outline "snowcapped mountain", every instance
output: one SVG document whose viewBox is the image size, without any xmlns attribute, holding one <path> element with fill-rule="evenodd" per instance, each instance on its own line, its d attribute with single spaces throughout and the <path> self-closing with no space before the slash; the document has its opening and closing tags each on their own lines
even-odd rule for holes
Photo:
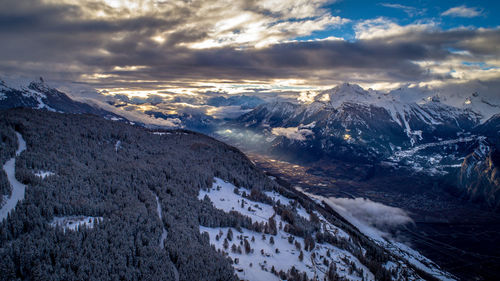
<svg viewBox="0 0 500 281">
<path fill-rule="evenodd" d="M 32 81 L 28 86 L 14 87 L 8 85 L 4 81 L 0 80 L 0 109 L 5 109 L 21 107 L 39 109 L 43 109 L 49 111 L 82 114 L 92 114 L 115 120 L 125 120 L 124 118 L 118 115 L 91 105 L 73 100 L 64 93 L 52 88 L 40 77 L 39 81 Z"/>
<path fill-rule="evenodd" d="M 269 153 L 294 161 L 304 162 L 322 160 L 331 160 L 358 163 L 378 164 L 398 169 L 402 168 L 418 173 L 434 176 L 443 176 L 448 175 L 471 196 L 484 198 L 493 207 L 498 201 L 493 194 L 500 189 L 498 180 L 493 178 L 498 164 L 493 159 L 500 147 L 500 109 L 489 120 L 484 120 L 484 116 L 491 116 L 493 111 L 484 110 L 485 106 L 469 106 L 457 107 L 444 103 L 438 95 L 431 92 L 422 92 L 416 93 L 414 89 L 400 89 L 387 93 L 363 89 L 359 86 L 346 83 L 318 94 L 312 103 L 303 105 L 284 102 L 277 102 L 264 104 L 235 120 L 236 124 L 243 125 L 266 136 L 269 143 Z M 478 149 L 489 150 L 483 157 L 472 157 Z M 480 186 L 484 192 L 472 191 L 471 186 Z M 488 109 L 494 108 L 487 102 L 483 100 Z M 464 169 L 477 172 L 464 173 Z M 468 104 L 476 104 L 477 100 Z"/>
<path fill-rule="evenodd" d="M 500 112 L 500 99 L 494 99 L 476 91 L 474 91 L 463 99 L 458 98 L 454 100 L 447 100 L 447 102 L 459 108 L 467 109 L 477 113 L 477 114 L 481 116 L 481 122 L 483 123 L 488 120 L 492 117 Z"/>
<path fill-rule="evenodd" d="M 320 93 L 311 104 L 302 105 L 276 102 L 259 106 L 255 110 L 240 117 L 237 122 L 251 128 L 261 129 L 268 134 L 274 135 L 273 146 L 275 150 L 308 150 L 319 156 L 349 159 L 357 161 L 364 160 L 371 162 L 386 159 L 396 152 L 414 147 L 418 145 L 452 139 L 456 139 L 461 135 L 466 134 L 479 124 L 480 116 L 471 110 L 453 107 L 440 102 L 437 97 L 431 97 L 418 103 L 413 101 L 405 101 L 405 93 L 402 89 L 393 93 L 384 94 L 371 90 L 367 91 L 356 85 L 346 83 L 330 90 Z M 294 137 L 283 133 L 294 129 L 300 137 Z"/>
</svg>

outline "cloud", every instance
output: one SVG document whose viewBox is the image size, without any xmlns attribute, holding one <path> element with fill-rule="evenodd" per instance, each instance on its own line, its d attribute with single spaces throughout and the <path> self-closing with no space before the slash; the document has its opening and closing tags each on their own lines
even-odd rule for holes
<svg viewBox="0 0 500 281">
<path fill-rule="evenodd" d="M 157 126 L 173 128 L 182 128 L 183 126 L 182 121 L 177 118 L 165 118 L 167 119 L 160 118 L 156 118 L 142 113 L 134 108 L 130 108 L 129 110 L 122 110 L 101 101 L 94 99 L 77 99 L 80 101 L 88 103 L 95 106 L 114 113 L 124 117 L 129 120 L 135 122 L 140 122 L 146 124 L 146 126 Z"/>
<path fill-rule="evenodd" d="M 425 83 L 479 80 L 499 80 L 500 74 L 495 70 L 482 69 L 469 65 L 461 65 L 461 61 L 486 62 L 494 67 L 500 66 L 500 61 L 492 59 L 500 55 L 500 28 L 466 28 L 442 30 L 435 21 L 416 21 L 406 25 L 384 18 L 362 20 L 354 24 L 355 40 L 298 40 L 304 36 L 342 26 L 350 20 L 335 15 L 324 6 L 332 1 L 271 1 L 256 1 L 234 0 L 230 5 L 221 0 L 166 1 L 58 0 L 35 0 L 31 1 L 3 0 L 7 9 L 0 10 L 0 73 L 33 77 L 43 76 L 52 82 L 75 81 L 104 92 L 127 95 L 135 103 L 183 102 L 200 105 L 204 101 L 203 94 L 222 90 L 230 94 L 241 94 L 259 88 L 259 95 L 281 98 L 296 96 L 303 92 L 319 90 L 346 81 L 363 84 L 396 85 L 402 83 Z M 386 2 L 385 7 L 406 9 L 411 7 Z M 90 93 L 75 89 L 75 95 L 85 96 Z"/>
<path fill-rule="evenodd" d="M 400 226 L 407 224 L 413 223 L 413 221 L 404 210 L 386 205 L 363 198 L 357 198 L 353 199 L 347 198 L 336 198 L 334 197 L 326 198 L 319 196 L 314 196 L 320 199 L 331 207 L 342 216 L 366 235 L 376 240 L 382 241 L 386 238 L 391 238 L 390 232 Z"/>
<path fill-rule="evenodd" d="M 310 129 L 299 127 L 274 127 L 276 128 L 272 128 L 271 134 L 279 136 L 284 136 L 289 139 L 293 140 L 302 141 L 306 140 L 306 136 L 313 135 L 313 133 Z"/>
<path fill-rule="evenodd" d="M 332 208 L 364 234 L 376 240 L 384 241 L 384 238 L 391 238 L 390 232 L 400 226 L 408 224 L 413 224 L 414 222 L 410 217 L 407 212 L 402 209 L 386 205 L 363 198 L 340 198 L 332 197 L 328 198 L 323 196 L 310 193 L 305 191 L 299 187 L 296 187 L 297 189 L 313 199 L 323 202 Z"/>
<path fill-rule="evenodd" d="M 376 227 L 380 229 L 387 229 L 413 222 L 412 220 L 404 210 L 386 205 L 363 198 L 357 198 L 353 199 L 347 198 L 336 198 L 332 197 L 328 199 L 339 208 L 341 208 L 362 222 Z"/>
<path fill-rule="evenodd" d="M 390 8 L 399 9 L 405 12 L 408 16 L 413 17 L 419 15 L 423 15 L 426 11 L 426 9 L 418 9 L 414 7 L 399 4 L 391 3 L 381 3 L 382 6 Z"/>
<path fill-rule="evenodd" d="M 240 116 L 252 110 L 253 109 L 242 109 L 241 106 L 219 106 L 217 107 L 212 107 L 207 110 L 207 114 L 215 118 L 220 119 L 231 118 L 235 118 Z"/>
<path fill-rule="evenodd" d="M 454 7 L 449 9 L 442 13 L 441 14 L 442 16 L 461 17 L 469 18 L 476 17 L 480 16 L 482 14 L 482 10 L 478 8 L 472 7 L 466 7 L 465 5 L 461 5 L 461 6 Z"/>
<path fill-rule="evenodd" d="M 359 22 L 355 27 L 356 37 L 358 39 L 365 39 L 387 38 L 405 36 L 413 34 L 419 34 L 427 32 L 431 32 L 436 29 L 436 25 L 434 22 L 422 23 L 416 23 L 402 26 L 388 19 L 381 17 L 375 19 L 367 20 Z"/>
</svg>

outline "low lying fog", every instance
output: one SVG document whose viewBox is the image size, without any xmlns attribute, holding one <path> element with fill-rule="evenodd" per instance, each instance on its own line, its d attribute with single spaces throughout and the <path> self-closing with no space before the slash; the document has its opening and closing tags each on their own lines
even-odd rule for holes
<svg viewBox="0 0 500 281">
<path fill-rule="evenodd" d="M 384 238 L 393 238 L 389 232 L 402 225 L 414 223 L 406 211 L 399 208 L 389 206 L 363 198 L 357 198 L 353 199 L 347 198 L 325 197 L 309 193 L 299 188 L 298 189 L 306 194 L 310 197 L 323 201 L 367 236 L 377 240 L 381 240 Z"/>
</svg>

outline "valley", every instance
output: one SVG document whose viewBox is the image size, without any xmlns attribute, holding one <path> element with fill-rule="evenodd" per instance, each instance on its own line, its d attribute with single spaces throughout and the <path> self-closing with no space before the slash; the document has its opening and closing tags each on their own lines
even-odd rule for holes
<svg viewBox="0 0 500 281">
<path fill-rule="evenodd" d="M 351 280 L 366 279 L 404 279 L 408 273 L 428 279 L 494 280 L 498 273 L 500 217 L 494 210 L 499 202 L 495 196 L 497 181 L 499 114 L 479 124 L 479 115 L 467 109 L 452 108 L 434 100 L 423 103 L 390 102 L 383 96 L 376 100 L 373 92 L 367 92 L 355 85 L 344 84 L 324 93 L 332 102 L 319 100 L 307 105 L 288 103 L 263 103 L 239 118 L 228 120 L 203 119 L 205 123 L 192 116 L 179 117 L 188 129 L 205 133 L 234 146 L 228 149 L 196 133 L 185 130 L 165 130 L 160 127 L 128 120 L 71 100 L 63 93 L 49 87 L 41 80 L 19 90 L 4 86 L 6 108 L 24 106 L 51 111 L 66 111 L 76 113 L 75 120 L 92 120 L 93 125 L 73 135 L 89 138 L 93 146 L 107 145 L 104 163 L 121 159 L 137 162 L 137 148 L 131 148 L 131 136 L 144 142 L 144 165 L 149 167 L 152 161 L 173 161 L 190 171 L 192 163 L 198 163 L 203 180 L 190 179 L 192 189 L 186 197 L 193 199 L 194 191 L 200 189 L 210 200 L 198 196 L 197 211 L 190 215 L 190 224 L 198 216 L 200 233 L 189 232 L 189 237 L 198 236 L 202 247 L 213 245 L 214 252 L 222 253 L 220 263 L 227 278 L 231 267 L 243 279 L 281 278 L 285 276 L 330 276 L 331 267 L 321 267 L 321 263 L 335 263 L 335 273 Z M 316 260 L 310 252 L 303 255 L 306 259 L 299 269 L 281 261 L 287 250 L 288 260 L 294 260 L 298 252 L 281 238 L 293 233 L 295 242 L 317 233 L 317 222 L 309 220 L 311 199 L 317 203 L 314 208 L 323 210 L 325 216 L 333 216 L 335 225 L 324 221 L 326 228 L 344 230 L 364 244 L 377 249 L 363 264 L 371 270 L 355 271 L 362 266 L 351 267 L 351 262 L 365 258 L 351 248 L 343 248 L 354 255 L 342 268 L 343 258 L 326 259 L 322 249 L 346 246 L 336 240 L 343 237 L 336 232 L 330 233 L 335 239 L 328 245 L 322 245 L 319 238 L 316 250 L 322 260 Z M 173 229 L 184 215 L 167 215 L 173 211 L 164 197 L 177 198 L 158 189 L 157 183 L 147 183 L 148 195 L 139 195 L 156 204 L 148 204 L 148 211 L 154 214 L 149 223 L 155 225 L 153 233 L 147 237 L 156 251 L 170 253 L 163 257 L 169 275 L 176 281 L 190 274 L 187 269 L 199 261 L 183 261 L 188 253 L 171 244 L 180 239 Z M 291 219 L 292 228 L 273 235 L 283 254 L 280 258 L 268 252 L 274 248 L 268 243 L 250 242 L 264 250 L 264 254 L 227 250 L 219 238 L 233 228 L 238 230 L 241 245 L 251 236 L 266 230 L 259 225 L 271 217 L 286 220 L 271 211 L 277 207 L 276 196 L 300 218 L 298 236 Z M 59 206 L 57 212 L 45 214 L 41 220 L 69 235 L 75 231 L 97 231 L 106 226 L 109 200 L 97 209 L 76 201 L 76 209 Z M 24 181 L 36 185 L 61 179 L 70 174 L 36 162 L 22 170 Z M 232 198 L 234 192 L 261 185 L 267 186 L 265 195 L 255 197 L 248 210 L 238 205 L 249 198 Z M 383 217 L 383 224 L 351 221 L 353 211 Z M 164 155 L 162 143 L 183 156 L 165 159 L 149 158 L 154 149 Z M 99 132 L 97 140 L 93 135 L 95 128 L 102 126 L 96 119 L 87 119 L 82 113 L 96 114 L 114 134 Z M 214 180 L 220 186 L 231 184 L 218 177 L 222 174 L 234 184 L 223 194 L 205 189 Z M 20 120 L 34 114 L 57 124 L 49 114 L 29 112 L 9 113 Z M 229 169 L 213 166 L 214 173 L 206 171 L 200 154 L 211 163 L 217 159 Z M 400 264 L 396 267 L 384 257 L 385 264 L 379 262 L 380 249 L 384 249 Z M 49 124 L 33 124 L 29 121 L 16 121 L 16 130 L 26 125 L 31 131 Z M 280 190 L 294 200 L 269 192 L 275 184 L 286 188 Z M 13 147 L 15 140 L 10 134 L 5 135 L 6 147 Z M 241 168 L 243 178 L 235 178 L 234 165 Z M 185 181 L 176 174 L 176 187 L 185 186 Z M 71 169 L 78 170 L 92 163 L 87 160 Z M 94 160 L 94 150 L 79 151 Z M 409 272 L 400 269 L 415 260 Z M 106 194 L 107 185 L 103 183 L 98 193 Z M 2 157 L 7 161 L 14 153 L 13 149 Z M 171 167 L 166 171 L 169 181 L 174 173 Z M 258 169 L 243 165 L 249 159 Z M 239 150 L 245 152 L 233 159 L 232 153 Z M 258 264 L 255 259 L 263 257 L 258 267 L 247 266 Z M 269 211 L 257 216 L 260 207 Z M 47 157 L 37 153 L 37 162 Z M 227 159 L 238 160 L 229 166 Z M 64 151 L 70 147 L 63 146 L 56 149 Z M 220 160 L 220 151 L 228 157 Z M 372 239 L 360 238 L 360 232 Z M 96 196 L 88 194 L 90 200 L 96 200 Z M 357 210 L 355 204 L 366 204 Z M 401 218 L 403 223 L 390 223 Z M 71 142 L 76 141 L 59 132 Z M 129 227 L 136 228 L 134 222 L 130 222 Z M 76 192 L 87 190 L 74 187 Z M 335 205 L 334 201 L 349 205 Z M 456 186 L 458 177 L 462 186 Z M 252 193 L 249 189 L 242 193 Z"/>
<path fill-rule="evenodd" d="M 268 157 L 259 154 L 246 152 L 248 156 L 257 166 L 276 178 L 281 179 L 293 186 L 298 186 L 307 192 L 327 197 L 356 198 L 361 197 L 405 210 L 415 223 L 389 230 L 397 238 L 413 247 L 448 271 L 466 280 L 494 280 L 499 273 L 497 265 L 500 261 L 500 239 L 497 234 L 500 230 L 500 214 L 493 212 L 478 204 L 469 202 L 456 196 L 447 190 L 444 182 L 440 182 L 432 177 L 415 174 L 410 171 L 390 169 L 389 167 L 377 167 L 337 162 L 320 162 L 310 167 Z"/>
<path fill-rule="evenodd" d="M 367 234 L 326 204 L 273 180 L 259 169 L 238 149 L 201 134 L 184 130 L 154 130 L 88 115 L 59 113 L 32 109 L 13 109 L 0 112 L 1 144 L 7 148 L 4 158 L 11 159 L 17 152 L 14 178 L 0 173 L 1 178 L 14 185 L 18 181 L 26 186 L 25 196 L 6 208 L 13 211 L 0 222 L 0 280 L 27 279 L 98 280 L 109 279 L 142 280 L 144 276 L 154 276 L 162 280 L 331 280 L 436 280 L 455 280 L 454 276 L 443 270 L 433 262 L 403 244 Z M 227 236 L 227 244 L 221 235 Z"/>
</svg>

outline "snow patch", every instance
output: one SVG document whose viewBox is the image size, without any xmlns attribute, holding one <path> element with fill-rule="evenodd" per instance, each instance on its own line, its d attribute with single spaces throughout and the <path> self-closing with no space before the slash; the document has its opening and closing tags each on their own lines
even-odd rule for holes
<svg viewBox="0 0 500 281">
<path fill-rule="evenodd" d="M 246 229 L 242 229 L 241 233 L 233 229 L 233 241 L 229 241 L 229 247 L 225 249 L 223 243 L 229 229 L 225 227 L 213 228 L 200 226 L 200 233 L 207 232 L 210 238 L 210 244 L 215 246 L 215 248 L 226 253 L 233 261 L 238 260 L 233 266 L 239 278 L 243 280 L 280 280 L 277 276 L 271 273 L 271 269 L 273 266 L 278 273 L 281 269 L 285 272 L 294 267 L 301 272 L 305 272 L 311 280 L 315 277 L 319 280 L 323 280 L 328 268 L 323 262 L 324 259 L 331 263 L 335 264 L 338 275 L 349 280 L 374 280 L 373 274 L 353 256 L 348 252 L 338 248 L 329 244 L 322 244 L 316 243 L 315 248 L 311 251 L 302 250 L 303 256 L 303 261 L 298 260 L 301 250 L 296 249 L 295 242 L 300 243 L 302 248 L 304 244 L 304 238 L 293 236 L 283 231 L 279 231 L 277 235 L 268 235 Z M 246 253 L 244 248 L 241 253 L 231 251 L 231 245 L 241 246 L 240 241 L 248 240 L 252 252 Z M 354 263 L 358 271 L 349 272 L 350 262 Z M 294 243 L 289 243 L 288 239 L 292 236 Z M 274 243 L 269 242 L 271 237 L 273 237 Z M 275 252 L 277 248 L 279 252 Z"/>
<path fill-rule="evenodd" d="M 81 216 L 62 216 L 60 217 L 54 217 L 52 221 L 48 224 L 52 227 L 62 227 L 65 233 L 66 230 L 74 231 L 78 230 L 78 227 L 84 227 L 92 229 L 96 224 L 103 221 L 103 217 Z"/>
<path fill-rule="evenodd" d="M 39 171 L 35 173 L 34 174 L 34 175 L 43 179 L 45 179 L 45 178 L 50 176 L 55 175 L 55 173 L 50 171 L 46 171 L 40 170 L 42 171 Z"/>
<path fill-rule="evenodd" d="M 171 135 L 171 133 L 169 132 L 152 132 L 152 134 L 157 135 L 161 135 L 159 136 L 164 135 Z"/>
<path fill-rule="evenodd" d="M 401 158 L 405 157 L 409 157 L 421 150 L 431 147 L 441 146 L 453 144 L 465 142 L 469 142 L 477 140 L 478 138 L 474 136 L 470 136 L 472 137 L 467 137 L 451 140 L 442 141 L 433 143 L 428 143 L 416 146 L 411 149 L 407 150 L 398 151 L 394 153 L 395 154 L 388 159 L 399 161 Z"/>
<path fill-rule="evenodd" d="M 198 196 L 198 200 L 203 200 L 205 196 L 208 196 L 216 208 L 220 209 L 226 212 L 236 211 L 251 218 L 255 222 L 262 222 L 266 223 L 270 217 L 274 214 L 274 209 L 269 205 L 259 202 L 255 202 L 242 197 L 241 195 L 234 193 L 235 186 L 219 178 L 214 178 L 214 182 L 212 188 L 209 190 L 201 190 Z M 241 187 L 237 189 L 240 194 L 244 192 L 249 195 L 251 190 Z"/>
<path fill-rule="evenodd" d="M 119 152 L 118 151 L 121 146 L 121 142 L 119 139 L 115 144 L 115 152 Z"/>
</svg>

